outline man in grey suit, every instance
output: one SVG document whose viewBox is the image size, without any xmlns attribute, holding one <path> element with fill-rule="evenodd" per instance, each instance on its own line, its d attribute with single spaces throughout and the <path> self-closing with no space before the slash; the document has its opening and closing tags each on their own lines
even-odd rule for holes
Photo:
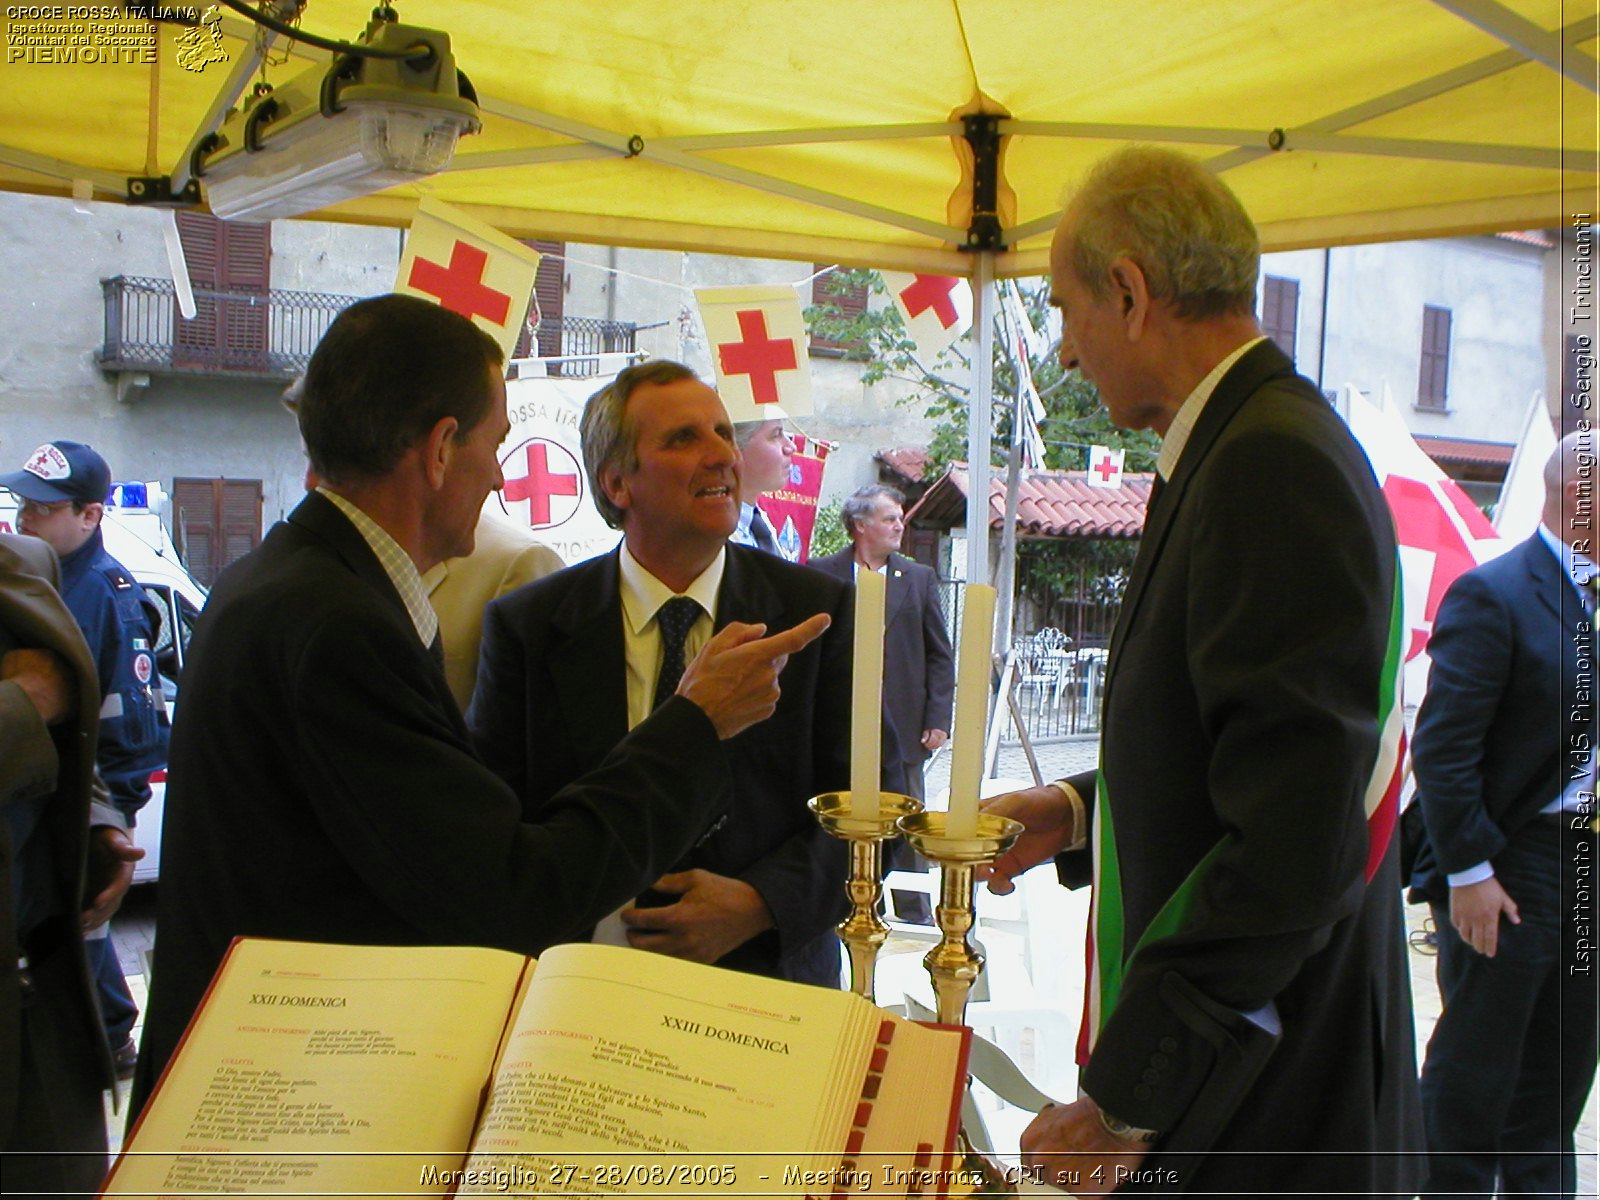
<svg viewBox="0 0 1600 1200">
<path fill-rule="evenodd" d="M 811 561 L 810 565 L 851 585 L 859 569 L 875 570 L 887 578 L 883 691 L 886 721 L 894 757 L 885 761 L 885 786 L 891 786 L 892 772 L 903 772 L 903 793 L 924 799 L 923 769 L 927 759 L 947 741 L 951 723 L 954 676 L 952 653 L 934 571 L 899 553 L 904 531 L 903 495 L 889 486 L 873 485 L 856 490 L 844 503 L 841 517 L 852 547 Z"/>
</svg>

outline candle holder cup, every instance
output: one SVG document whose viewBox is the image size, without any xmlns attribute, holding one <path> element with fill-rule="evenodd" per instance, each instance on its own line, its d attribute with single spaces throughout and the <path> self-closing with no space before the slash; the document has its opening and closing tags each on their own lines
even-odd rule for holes
<svg viewBox="0 0 1600 1200">
<path fill-rule="evenodd" d="M 920 812 L 900 819 L 898 828 L 915 850 L 941 867 L 940 897 L 934 915 L 943 938 L 924 958 L 937 1000 L 937 1020 L 943 1024 L 964 1025 L 968 995 L 983 966 L 983 957 L 972 946 L 967 937 L 974 923 L 975 867 L 993 861 L 1010 849 L 1025 827 L 1017 820 L 980 812 L 972 836 L 949 836 L 946 812 Z"/>
<path fill-rule="evenodd" d="M 874 999 L 874 976 L 877 953 L 888 936 L 888 927 L 879 914 L 882 891 L 882 844 L 899 836 L 896 823 L 905 818 L 922 812 L 921 802 L 904 795 L 886 792 L 878 793 L 876 816 L 858 816 L 853 811 L 850 791 L 825 793 L 810 800 L 808 806 L 826 832 L 849 843 L 850 869 L 845 888 L 852 907 L 849 916 L 836 927 L 850 957 L 851 990 L 870 1001 Z"/>
</svg>

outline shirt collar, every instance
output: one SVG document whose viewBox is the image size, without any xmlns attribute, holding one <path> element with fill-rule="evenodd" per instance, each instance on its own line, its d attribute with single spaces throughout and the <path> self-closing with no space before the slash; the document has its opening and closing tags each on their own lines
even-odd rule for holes
<svg viewBox="0 0 1600 1200">
<path fill-rule="evenodd" d="M 1600 572 L 1600 567 L 1590 558 L 1562 542 L 1548 527 L 1541 523 L 1538 528 L 1538 535 L 1556 558 L 1565 573 L 1580 590 L 1585 589 L 1588 581 Z"/>
<path fill-rule="evenodd" d="M 335 505 L 349 520 L 371 549 L 396 589 L 423 645 L 430 647 L 438 631 L 438 618 L 427 598 L 427 594 L 414 562 L 389 533 L 350 500 L 319 485 L 315 490 Z"/>
<path fill-rule="evenodd" d="M 1259 336 L 1242 344 L 1218 363 L 1199 383 L 1188 396 L 1175 415 L 1163 439 L 1155 468 L 1163 480 L 1170 480 L 1184 448 L 1202 411 L 1220 381 L 1242 356 L 1261 342 L 1266 340 L 1265 336 Z"/>
<path fill-rule="evenodd" d="M 620 550 L 620 589 L 624 616 L 632 633 L 639 636 L 654 618 L 660 607 L 677 594 L 649 572 L 633 555 L 624 540 Z M 717 597 L 726 565 L 726 547 L 720 549 L 715 559 L 681 594 L 695 600 L 715 622 Z"/>
</svg>

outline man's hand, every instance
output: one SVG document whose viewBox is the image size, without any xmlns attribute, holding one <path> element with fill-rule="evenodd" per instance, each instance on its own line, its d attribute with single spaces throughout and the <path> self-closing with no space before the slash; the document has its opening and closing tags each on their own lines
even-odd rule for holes
<svg viewBox="0 0 1600 1200">
<path fill-rule="evenodd" d="M 1042 786 L 1005 794 L 980 804 L 982 811 L 1012 818 L 1022 822 L 1026 828 L 1011 849 L 990 865 L 979 865 L 977 877 L 986 880 L 990 891 L 996 894 L 1007 894 L 1014 890 L 1014 878 L 1037 864 L 1049 860 L 1074 842 L 1079 832 L 1075 827 L 1074 812 L 1066 797 L 1055 786 Z"/>
<path fill-rule="evenodd" d="M 1499 917 L 1502 913 L 1514 924 L 1521 924 L 1518 907 L 1496 878 L 1492 876 L 1479 882 L 1450 888 L 1450 919 L 1459 936 L 1477 952 L 1491 958 L 1497 953 Z"/>
<path fill-rule="evenodd" d="M 802 649 L 827 629 L 832 619 L 821 612 L 785 632 L 764 638 L 765 626 L 730 622 L 703 647 L 684 672 L 676 692 L 701 708 L 714 725 L 718 738 L 726 740 L 773 714 L 779 695 L 778 678 L 790 655 Z"/>
<path fill-rule="evenodd" d="M 9 680 L 18 684 L 48 726 L 59 723 L 75 712 L 77 698 L 75 680 L 60 657 L 52 651 L 41 649 L 20 649 L 7 652 L 0 659 L 0 680 Z"/>
<path fill-rule="evenodd" d="M 922 732 L 921 743 L 924 749 L 931 753 L 937 750 L 945 744 L 949 736 L 948 731 L 940 729 L 927 729 Z"/>
<path fill-rule="evenodd" d="M 132 883 L 134 864 L 146 856 L 146 851 L 135 846 L 125 831 L 111 826 L 96 826 L 91 830 L 86 871 L 86 889 L 91 896 L 90 905 L 80 916 L 81 928 L 87 932 L 102 925 L 115 914 Z"/>
<path fill-rule="evenodd" d="M 1149 1146 L 1126 1142 L 1112 1136 L 1102 1123 L 1096 1103 L 1086 1096 L 1070 1104 L 1046 1107 L 1022 1133 L 1020 1141 L 1023 1165 L 1043 1167 L 1045 1181 L 1078 1196 L 1108 1195 L 1143 1162 Z"/>
<path fill-rule="evenodd" d="M 756 889 L 737 879 L 698 869 L 664 875 L 653 884 L 654 890 L 679 897 L 676 903 L 660 907 L 622 909 L 621 916 L 631 946 L 705 964 L 714 963 L 727 953 L 773 925 L 773 917 Z"/>
</svg>

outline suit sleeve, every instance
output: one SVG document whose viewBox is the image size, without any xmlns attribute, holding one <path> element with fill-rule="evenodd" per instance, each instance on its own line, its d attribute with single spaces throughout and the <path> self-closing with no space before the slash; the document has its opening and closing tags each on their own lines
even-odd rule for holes
<svg viewBox="0 0 1600 1200">
<path fill-rule="evenodd" d="M 505 605 L 496 599 L 485 610 L 475 689 L 465 717 L 477 752 L 493 773 L 506 782 L 517 797 L 526 797 L 529 785 L 525 756 L 528 735 L 526 723 L 530 700 L 525 667 L 526 657 L 519 630 L 508 617 Z"/>
<path fill-rule="evenodd" d="M 1483 789 L 1483 759 L 1486 736 L 1498 713 L 1515 658 L 1511 620 L 1501 600 L 1481 577 L 1471 573 L 1461 576 L 1444 596 L 1427 650 L 1432 661 L 1427 692 L 1418 713 L 1412 749 L 1418 800 L 1440 873 L 1448 875 L 1487 861 L 1506 846 L 1506 835 L 1489 816 Z"/>
<path fill-rule="evenodd" d="M 922 729 L 940 729 L 948 733 L 951 729 L 954 682 L 954 669 L 952 651 L 938 590 L 937 576 L 929 569 L 924 577 L 925 590 L 922 607 L 923 643 L 926 666 L 927 697 Z"/>
<path fill-rule="evenodd" d="M 1203 791 L 1220 832 L 1131 947 L 1125 947 L 1120 993 L 1100 1032 L 1082 1086 L 1103 1108 L 1138 1126 L 1172 1130 L 1206 1079 L 1214 1052 L 1172 1002 L 1164 977 L 1173 973 L 1211 1003 L 1244 1015 L 1266 1009 L 1362 901 L 1367 840 L 1364 801 L 1378 746 L 1378 699 L 1392 613 L 1394 555 L 1386 517 L 1349 456 L 1319 445 L 1310 431 L 1274 424 L 1218 441 L 1184 497 L 1187 553 L 1162 566 L 1188 573 L 1163 582 L 1181 590 L 1186 662 L 1173 665 L 1192 687 L 1196 734 L 1208 751 Z M 1173 1043 L 1172 1063 L 1159 1090 L 1140 1085 L 1152 1044 Z M 1159 845 L 1113 842 L 1120 862 L 1166 853 Z M 1120 672 L 1117 689 L 1139 688 L 1140 680 Z M 1162 797 L 1132 797 L 1126 802 L 1160 804 Z M 1164 719 L 1156 715 L 1149 728 L 1159 735 Z M 1175 529 L 1163 553 L 1174 554 Z M 1172 735 L 1185 736 L 1182 716 Z"/>
<path fill-rule="evenodd" d="M 0 804 L 29 799 L 53 790 L 56 786 L 60 763 L 55 743 L 38 711 L 19 685 L 8 680 L 0 682 Z"/>
<path fill-rule="evenodd" d="M 323 783 L 314 793 L 315 817 L 375 895 L 417 929 L 441 942 L 460 943 L 475 931 L 482 944 L 534 954 L 556 941 L 572 939 L 643 888 L 689 848 L 726 805 L 730 787 L 726 762 L 709 719 L 690 702 L 675 698 L 614 749 L 596 768 L 551 797 L 537 823 L 523 822 L 517 796 L 478 760 L 439 705 L 437 681 L 429 677 L 427 659 L 362 610 L 337 611 L 308 635 L 289 675 L 301 708 L 295 729 L 306 775 Z"/>
<path fill-rule="evenodd" d="M 849 850 L 843 841 L 826 834 L 804 806 L 807 797 L 795 797 L 793 803 L 803 809 L 797 831 L 739 874 L 742 880 L 757 889 L 773 916 L 783 953 L 789 953 L 833 927 L 843 917 L 848 906 L 844 890 Z M 852 592 L 840 591 L 830 612 L 832 625 L 817 643 L 819 658 L 815 687 L 807 706 L 812 719 L 812 741 L 805 750 L 812 755 L 812 786 L 817 793 L 849 788 L 849 726 L 853 624 Z"/>
</svg>

